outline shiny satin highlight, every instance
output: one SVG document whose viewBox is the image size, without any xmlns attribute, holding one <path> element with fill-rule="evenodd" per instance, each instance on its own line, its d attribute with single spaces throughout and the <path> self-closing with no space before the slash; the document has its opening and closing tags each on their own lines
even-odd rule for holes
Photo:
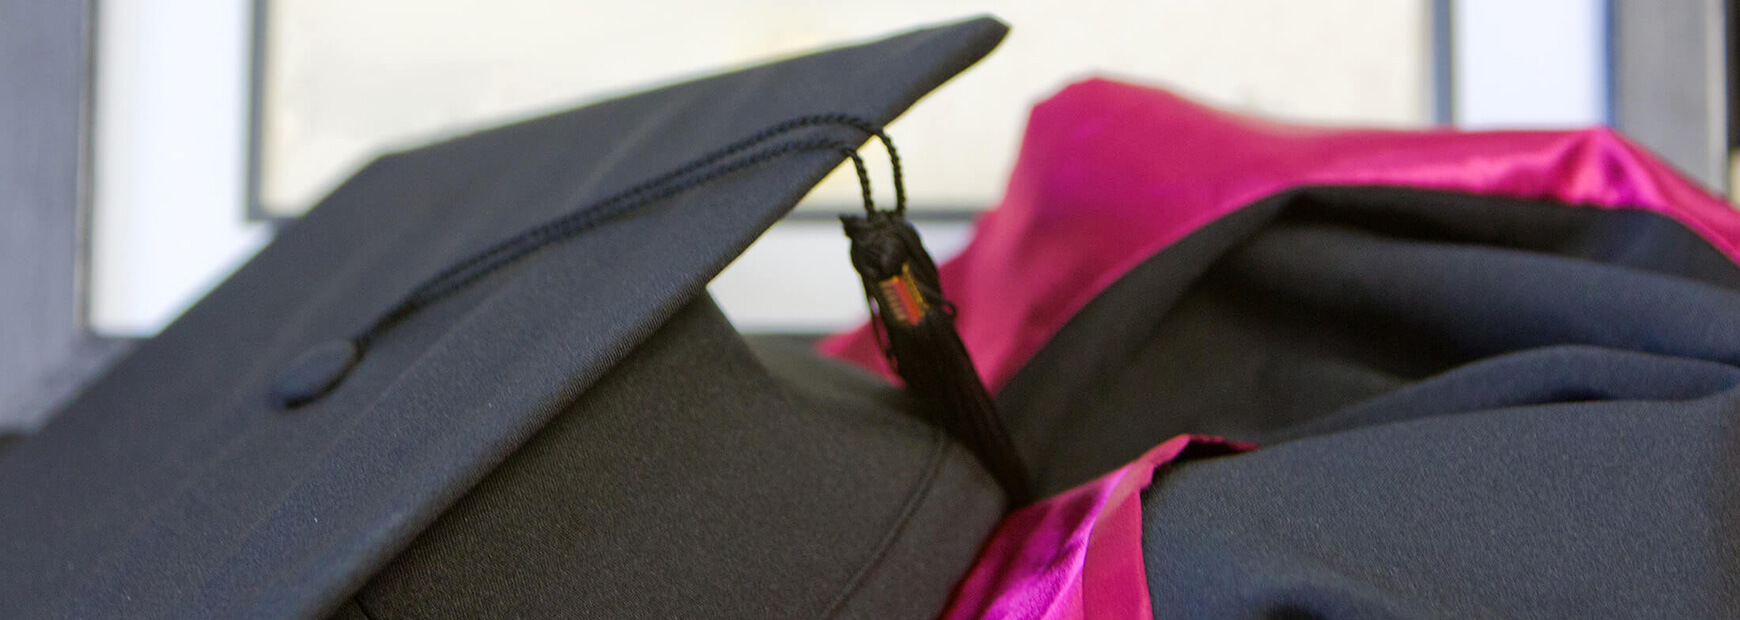
<svg viewBox="0 0 1740 620">
<path fill-rule="evenodd" d="M 961 254 L 941 267 L 942 283 L 959 309 L 958 328 L 988 387 L 996 391 L 1086 303 L 1129 270 L 1182 237 L 1227 214 L 1267 196 L 1303 185 L 1350 185 L 1400 186 L 1553 201 L 1592 208 L 1643 209 L 1674 217 L 1732 259 L 1740 255 L 1740 214 L 1613 130 L 1468 132 L 1334 129 L 1280 123 L 1205 107 L 1164 90 L 1092 79 L 1069 87 L 1034 108 L 1003 202 L 976 221 L 973 239 Z M 890 375 L 871 334 L 861 328 L 822 341 L 820 350 Z"/>
<path fill-rule="evenodd" d="M 988 387 L 998 390 L 1082 307 L 1126 272 L 1192 231 L 1264 197 L 1296 187 L 1315 185 L 1401 186 L 1550 201 L 1591 208 L 1647 210 L 1675 218 L 1733 260 L 1740 255 L 1740 213 L 1611 129 L 1485 132 L 1383 130 L 1309 127 L 1270 121 L 1205 107 L 1164 90 L 1092 79 L 1069 87 L 1033 109 L 1018 161 L 1001 204 L 977 220 L 973 240 L 959 256 L 941 268 L 941 281 L 958 307 L 958 329 Z M 1250 449 L 1211 438 L 1180 436 L 1162 444 L 1127 466 L 1007 517 L 957 591 L 949 618 L 1152 618 L 1142 560 L 1139 494 L 1159 468 L 1195 444 Z M 824 340 L 819 349 L 891 376 L 871 332 L 861 328 Z"/>
<path fill-rule="evenodd" d="M 1150 486 L 1157 469 L 1182 458 L 1223 454 L 1254 449 L 1252 445 L 1206 436 L 1180 435 L 1160 444 L 1128 464 L 1093 481 L 1009 515 L 1002 521 L 966 578 L 958 586 L 944 619 L 1037 619 L 1060 620 L 1153 618 L 1142 558 L 1140 492 Z"/>
</svg>

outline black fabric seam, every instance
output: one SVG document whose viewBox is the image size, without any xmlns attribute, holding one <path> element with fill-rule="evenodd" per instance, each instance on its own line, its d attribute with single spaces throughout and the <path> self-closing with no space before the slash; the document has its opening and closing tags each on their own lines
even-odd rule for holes
<svg viewBox="0 0 1740 620">
<path fill-rule="evenodd" d="M 933 450 L 922 477 L 910 493 L 895 522 L 887 531 L 875 550 L 862 566 L 845 585 L 838 596 L 826 607 L 822 617 L 832 618 L 838 617 L 848 603 L 880 565 L 903 535 L 908 524 L 914 519 L 919 509 L 931 495 L 931 491 L 945 464 L 952 443 L 946 433 L 936 428 L 933 432 Z"/>
<path fill-rule="evenodd" d="M 1505 201 L 1554 208 L 1642 214 L 1663 219 L 1681 229 L 1723 258 L 1736 269 L 1740 269 L 1740 260 L 1730 257 L 1717 242 L 1673 209 L 1663 210 L 1633 202 L 1607 205 L 1591 201 L 1569 201 L 1550 196 L 1516 196 L 1497 192 L 1479 191 L 1462 188 L 1444 188 L 1366 183 L 1329 183 L 1325 184 L 1305 184 L 1289 187 L 1264 196 L 1258 200 L 1249 202 L 1221 216 L 1230 215 L 1264 201 L 1290 195 L 1304 195 L 1316 191 L 1354 191 L 1385 190 L 1447 197 L 1460 196 L 1484 200 Z"/>
<path fill-rule="evenodd" d="M 369 611 L 366 606 L 361 595 L 361 591 L 359 593 L 351 598 L 351 600 L 357 608 L 358 612 L 362 614 L 367 620 L 376 620 L 377 616 Z"/>
<path fill-rule="evenodd" d="M 1326 183 L 1293 185 L 1268 193 L 1208 220 L 1200 225 L 1187 231 L 1185 235 L 1147 254 L 1098 291 L 1080 308 L 1076 309 L 1049 338 L 1010 375 L 1010 380 L 1000 387 L 1006 388 L 1061 334 L 1068 330 L 1071 323 L 1097 300 L 1134 272 L 1183 240 L 1219 222 L 1267 202 L 1278 201 L 1285 203 L 1301 195 L 1308 195 L 1315 191 L 1356 191 L 1385 190 L 1531 203 L 1551 207 L 1577 209 L 1593 209 L 1602 211 L 1644 213 L 1664 219 L 1682 229 L 1707 247 L 1727 259 L 1736 269 L 1740 269 L 1740 259 L 1731 258 L 1707 236 L 1675 215 L 1630 203 L 1614 206 L 1607 206 L 1589 202 L 1573 202 L 1557 200 L 1549 197 L 1522 197 L 1452 188 L 1436 188 L 1368 183 Z M 994 399 L 1002 395 L 1002 388 L 992 395 Z M 1673 274 L 1656 274 L 1667 277 L 1680 277 Z M 1278 212 L 1277 217 L 1286 215 Z"/>
</svg>

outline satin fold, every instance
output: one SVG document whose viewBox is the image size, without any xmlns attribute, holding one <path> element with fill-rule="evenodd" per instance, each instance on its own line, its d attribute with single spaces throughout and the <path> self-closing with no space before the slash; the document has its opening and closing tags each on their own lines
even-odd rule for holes
<svg viewBox="0 0 1740 620">
<path fill-rule="evenodd" d="M 1282 123 L 1214 109 L 1159 89 L 1096 79 L 1071 85 L 1034 108 L 1003 202 L 978 218 L 970 245 L 941 268 L 942 282 L 958 309 L 958 329 L 988 387 L 997 391 L 1082 307 L 1134 266 L 1202 226 L 1262 198 L 1295 187 L 1315 185 L 1399 186 L 1552 201 L 1584 207 L 1654 211 L 1678 220 L 1732 259 L 1740 255 L 1740 213 L 1608 127 L 1569 131 L 1465 132 L 1445 129 L 1424 131 L 1324 128 Z M 823 340 L 818 349 L 892 377 L 870 331 L 864 327 Z"/>
<path fill-rule="evenodd" d="M 988 386 L 997 391 L 1086 304 L 1132 268 L 1210 222 L 1273 194 L 1303 186 L 1401 186 L 1555 202 L 1586 208 L 1647 210 L 1674 218 L 1733 260 L 1740 255 L 1740 213 L 1608 127 L 1566 131 L 1461 132 L 1320 128 L 1280 123 L 1213 109 L 1162 90 L 1096 79 L 1070 86 L 1035 108 L 1002 203 L 976 221 L 973 239 L 961 254 L 941 268 L 943 285 L 958 308 L 958 330 Z M 958 590 L 946 618 L 1152 618 L 1142 556 L 1140 494 L 1159 469 L 1197 446 L 1222 453 L 1252 449 L 1210 437 L 1178 436 L 1103 477 L 1007 516 Z M 891 376 L 872 332 L 864 327 L 823 340 L 818 349 Z"/>
<path fill-rule="evenodd" d="M 1013 513 L 1004 519 L 966 578 L 959 585 L 944 618 L 1017 620 L 1149 619 L 1153 617 L 1143 563 L 1140 492 L 1149 487 L 1159 469 L 1176 460 L 1233 453 L 1253 449 L 1252 445 L 1207 436 L 1181 435 L 1160 444 L 1128 464 L 1093 481 Z"/>
</svg>

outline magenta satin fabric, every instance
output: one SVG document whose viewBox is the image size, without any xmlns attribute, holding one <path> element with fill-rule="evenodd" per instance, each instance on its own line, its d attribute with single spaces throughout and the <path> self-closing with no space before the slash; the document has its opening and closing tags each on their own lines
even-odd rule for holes
<svg viewBox="0 0 1740 620">
<path fill-rule="evenodd" d="M 973 239 L 961 254 L 941 268 L 942 283 L 959 310 L 958 330 L 989 388 L 998 389 L 1087 302 L 1136 265 L 1196 229 L 1239 208 L 1286 189 L 1306 185 L 1377 185 L 1440 189 L 1606 208 L 1641 208 L 1674 217 L 1732 258 L 1740 257 L 1740 214 L 1612 130 L 1479 132 L 1336 129 L 1284 124 L 1209 108 L 1158 89 L 1093 79 L 1069 87 L 1033 109 L 1020 154 L 1001 204 L 977 220 Z M 824 340 L 819 349 L 891 376 L 871 333 L 865 327 Z"/>
<path fill-rule="evenodd" d="M 1020 154 L 1001 205 L 978 219 L 973 239 L 963 253 L 941 268 L 943 284 L 958 308 L 958 329 L 988 385 L 996 391 L 1082 307 L 1126 272 L 1175 241 L 1232 211 L 1289 188 L 1311 185 L 1403 186 L 1542 200 L 1596 208 L 1630 208 L 1659 212 L 1680 221 L 1732 259 L 1740 257 L 1740 214 L 1610 129 L 1482 133 L 1319 128 L 1279 123 L 1207 108 L 1162 90 L 1092 79 L 1065 89 L 1033 110 Z M 956 594 L 948 616 L 954 618 L 1152 618 L 1141 555 L 1140 491 L 1159 467 L 1202 438 L 1178 437 L 1096 481 L 1016 512 L 1005 520 Z M 863 327 L 823 341 L 820 350 L 890 375 L 872 334 Z"/>
<path fill-rule="evenodd" d="M 1141 545 L 1140 492 L 1149 486 L 1157 469 L 1183 456 L 1188 447 L 1199 456 L 1247 450 L 1254 446 L 1205 436 L 1180 435 L 1157 446 L 1132 462 L 1087 484 L 1014 512 L 1003 520 L 967 576 L 957 587 L 945 619 L 1052 619 L 1059 620 L 1152 618 Z"/>
</svg>

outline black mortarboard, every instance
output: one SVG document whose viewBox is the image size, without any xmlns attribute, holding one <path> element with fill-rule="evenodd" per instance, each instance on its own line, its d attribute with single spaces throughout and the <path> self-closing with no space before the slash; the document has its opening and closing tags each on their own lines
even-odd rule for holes
<svg viewBox="0 0 1740 620">
<path fill-rule="evenodd" d="M 1003 509 L 1003 493 L 968 451 L 912 412 L 921 408 L 879 379 L 772 341 L 751 349 L 707 299 L 703 286 L 844 158 L 837 150 L 798 148 L 620 212 L 560 233 L 534 228 L 782 121 L 827 114 L 878 127 L 994 48 L 1006 29 L 992 19 L 977 19 L 673 86 L 381 158 L 369 164 L 159 336 L 143 343 L 38 433 L 0 455 L 0 607 L 6 617 L 347 617 L 928 615 L 936 613 Z M 430 278 L 507 239 L 540 248 L 447 282 L 460 286 L 430 290 Z M 867 136 L 849 123 L 812 123 L 792 131 L 799 144 L 860 144 Z M 538 234 L 562 236 L 565 242 L 541 246 Z"/>
</svg>

